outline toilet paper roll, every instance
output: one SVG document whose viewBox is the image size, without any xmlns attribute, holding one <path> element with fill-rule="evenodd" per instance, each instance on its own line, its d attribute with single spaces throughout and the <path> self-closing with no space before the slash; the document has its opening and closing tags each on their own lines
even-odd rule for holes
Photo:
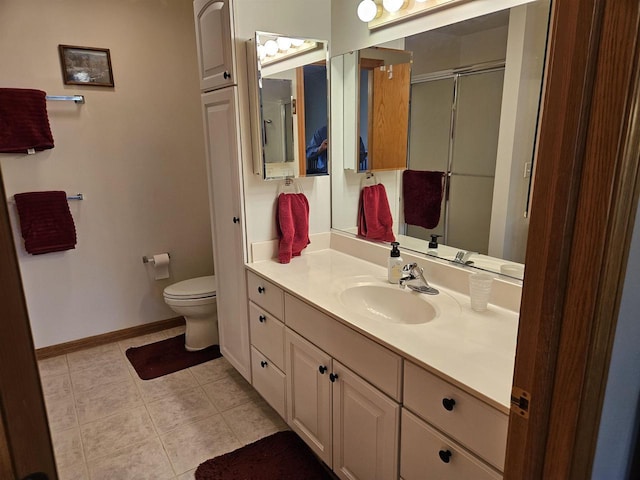
<svg viewBox="0 0 640 480">
<path fill-rule="evenodd" d="M 161 254 L 153 255 L 153 263 L 155 271 L 155 280 L 165 279 L 169 278 L 169 266 L 170 258 L 167 252 Z"/>
</svg>

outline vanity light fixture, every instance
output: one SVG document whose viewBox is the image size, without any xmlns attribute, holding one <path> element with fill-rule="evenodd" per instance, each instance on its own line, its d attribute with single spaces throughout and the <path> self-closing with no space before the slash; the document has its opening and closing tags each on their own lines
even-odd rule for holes
<svg viewBox="0 0 640 480">
<path fill-rule="evenodd" d="M 320 46 L 317 41 L 266 34 L 261 34 L 259 39 L 257 39 L 257 52 L 262 66 L 280 61 L 302 53 L 311 51 L 316 49 Z"/>
<path fill-rule="evenodd" d="M 382 7 L 374 2 L 374 0 L 362 0 L 359 4 L 357 8 L 357 14 L 360 20 L 364 22 L 369 22 L 379 16 L 382 12 Z"/>
<path fill-rule="evenodd" d="M 383 0 L 383 9 L 390 13 L 395 13 L 402 9 L 403 8 L 408 4 L 408 0 Z"/>
<path fill-rule="evenodd" d="M 367 23 L 369 29 L 373 29 L 428 13 L 432 13 L 441 9 L 451 7 L 457 4 L 475 1 L 473 0 L 374 0 L 363 0 L 358 4 L 357 13 L 360 20 Z"/>
</svg>

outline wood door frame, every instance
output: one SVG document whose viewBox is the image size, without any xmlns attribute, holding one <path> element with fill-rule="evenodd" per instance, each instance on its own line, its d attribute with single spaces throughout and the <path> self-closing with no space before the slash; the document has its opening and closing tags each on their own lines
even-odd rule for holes
<svg viewBox="0 0 640 480">
<path fill-rule="evenodd" d="M 0 169 L 0 286 L 0 305 L 2 305 L 2 318 L 0 322 L 0 478 L 21 478 L 36 472 L 44 472 L 50 480 L 57 479 L 54 457 L 32 336 L 8 212 L 2 174 Z"/>
<path fill-rule="evenodd" d="M 637 94 L 638 15 L 640 8 L 636 0 L 557 0 L 553 2 L 548 60 L 533 193 L 515 368 L 514 385 L 530 393 L 529 419 L 511 411 L 504 479 L 519 480 L 545 478 L 584 479 L 590 476 L 619 305 L 638 194 L 638 104 L 632 95 Z"/>
</svg>

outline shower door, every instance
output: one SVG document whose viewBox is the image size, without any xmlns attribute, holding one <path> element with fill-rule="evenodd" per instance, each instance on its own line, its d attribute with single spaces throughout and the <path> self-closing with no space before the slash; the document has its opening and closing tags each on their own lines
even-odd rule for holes
<svg viewBox="0 0 640 480">
<path fill-rule="evenodd" d="M 436 228 L 428 230 L 421 227 L 408 225 L 406 231 L 409 236 L 426 239 L 432 234 L 443 235 L 442 243 L 462 249 L 486 254 L 488 250 L 489 234 L 503 86 L 504 68 L 458 73 L 448 77 L 413 84 L 411 96 L 411 119 L 409 168 L 416 170 L 430 170 L 446 172 L 446 184 L 440 221 Z"/>
</svg>

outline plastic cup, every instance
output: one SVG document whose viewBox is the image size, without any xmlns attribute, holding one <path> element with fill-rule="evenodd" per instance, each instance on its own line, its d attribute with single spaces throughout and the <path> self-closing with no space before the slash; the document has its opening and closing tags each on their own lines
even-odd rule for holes
<svg viewBox="0 0 640 480">
<path fill-rule="evenodd" d="M 486 311 L 491 291 L 493 276 L 485 273 L 477 273 L 469 275 L 469 288 L 471 308 L 475 311 L 481 312 Z"/>
</svg>

